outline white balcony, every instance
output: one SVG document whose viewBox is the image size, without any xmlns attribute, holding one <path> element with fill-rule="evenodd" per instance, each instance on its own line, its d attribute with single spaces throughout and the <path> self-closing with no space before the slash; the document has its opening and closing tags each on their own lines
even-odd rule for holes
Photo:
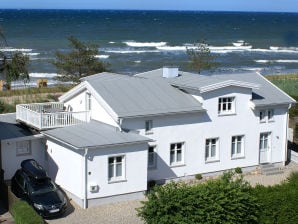
<svg viewBox="0 0 298 224">
<path fill-rule="evenodd" d="M 90 111 L 82 111 L 76 112 L 66 111 L 63 103 L 57 102 L 52 102 L 50 103 L 40 103 L 24 104 L 20 104 L 16 106 L 16 117 L 17 121 L 21 122 L 38 130 L 45 130 L 49 129 L 74 125 L 90 121 Z"/>
</svg>

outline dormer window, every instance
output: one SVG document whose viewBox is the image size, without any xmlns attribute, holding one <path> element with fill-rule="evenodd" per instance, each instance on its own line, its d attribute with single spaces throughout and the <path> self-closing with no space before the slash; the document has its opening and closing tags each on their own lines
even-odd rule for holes
<svg viewBox="0 0 298 224">
<path fill-rule="evenodd" d="M 218 99 L 218 114 L 221 115 L 231 114 L 235 113 L 235 97 L 223 97 Z"/>
</svg>

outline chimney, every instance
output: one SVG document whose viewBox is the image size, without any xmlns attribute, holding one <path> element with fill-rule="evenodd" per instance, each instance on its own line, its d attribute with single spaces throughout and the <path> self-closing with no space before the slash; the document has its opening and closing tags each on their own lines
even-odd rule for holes
<svg viewBox="0 0 298 224">
<path fill-rule="evenodd" d="M 162 77 L 167 78 L 171 78 L 178 77 L 178 71 L 179 71 L 178 67 L 163 67 L 163 70 Z"/>
</svg>

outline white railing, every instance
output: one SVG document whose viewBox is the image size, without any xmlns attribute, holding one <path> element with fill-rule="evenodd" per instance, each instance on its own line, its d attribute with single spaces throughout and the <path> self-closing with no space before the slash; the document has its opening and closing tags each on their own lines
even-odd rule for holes
<svg viewBox="0 0 298 224">
<path fill-rule="evenodd" d="M 82 123 L 90 121 L 90 111 L 81 111 L 77 112 L 63 111 L 64 107 L 63 103 L 54 103 L 44 103 L 24 104 L 20 104 L 16 106 L 16 119 L 29 125 L 39 130 L 44 130 L 48 129 L 68 126 Z"/>
</svg>

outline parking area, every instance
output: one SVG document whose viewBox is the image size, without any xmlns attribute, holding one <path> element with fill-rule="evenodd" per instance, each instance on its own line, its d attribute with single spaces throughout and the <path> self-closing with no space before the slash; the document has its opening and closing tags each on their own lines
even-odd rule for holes
<svg viewBox="0 0 298 224">
<path fill-rule="evenodd" d="M 87 224 L 93 224 L 97 223 L 104 224 L 109 224 L 113 223 L 122 224 L 141 224 L 145 223 L 135 214 L 137 214 L 135 208 L 142 207 L 141 200 L 134 200 L 130 201 L 121 202 L 93 207 L 87 209 L 83 209 L 71 201 L 65 214 L 62 218 L 57 219 L 47 220 L 46 219 L 47 223 L 56 224 L 82 223 Z"/>
</svg>

